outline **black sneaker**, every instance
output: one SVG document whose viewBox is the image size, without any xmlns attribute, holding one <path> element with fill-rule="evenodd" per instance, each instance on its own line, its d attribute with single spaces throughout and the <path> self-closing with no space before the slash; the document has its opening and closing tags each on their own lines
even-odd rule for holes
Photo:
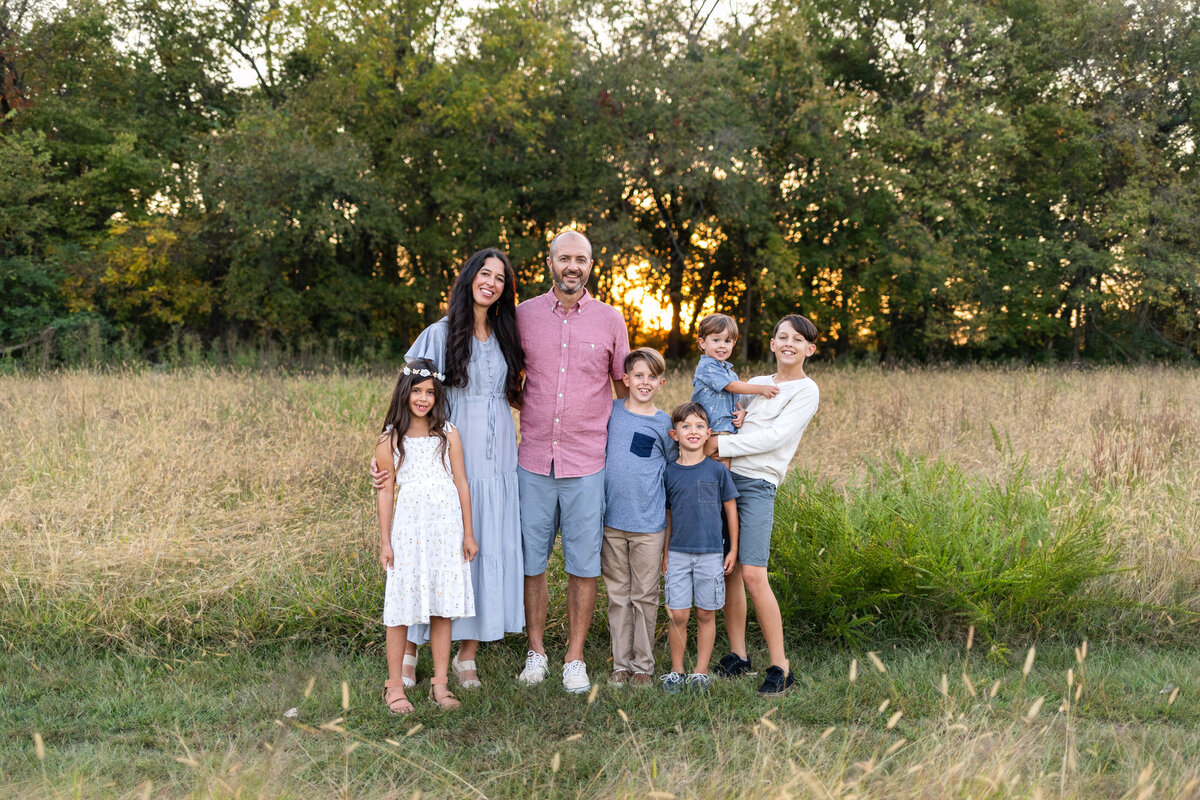
<svg viewBox="0 0 1200 800">
<path fill-rule="evenodd" d="M 757 697 L 776 697 L 784 695 L 794 683 L 794 679 L 790 669 L 785 675 L 782 667 L 772 666 L 766 670 L 766 678 L 757 693 Z"/>
<path fill-rule="evenodd" d="M 721 659 L 717 666 L 713 669 L 714 674 L 719 677 L 729 678 L 738 677 L 751 671 L 751 663 L 748 659 L 744 659 L 736 654 L 731 652 Z"/>
</svg>

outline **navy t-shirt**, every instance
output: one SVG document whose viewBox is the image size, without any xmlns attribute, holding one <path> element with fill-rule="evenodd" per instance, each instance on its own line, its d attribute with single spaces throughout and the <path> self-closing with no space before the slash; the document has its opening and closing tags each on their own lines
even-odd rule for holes
<svg viewBox="0 0 1200 800">
<path fill-rule="evenodd" d="M 695 553 L 723 553 L 722 528 L 722 504 L 739 496 L 728 469 L 718 462 L 707 457 L 696 465 L 684 466 L 675 461 L 668 462 L 665 475 L 667 507 L 671 512 L 671 531 L 668 549 L 672 551 Z"/>
</svg>

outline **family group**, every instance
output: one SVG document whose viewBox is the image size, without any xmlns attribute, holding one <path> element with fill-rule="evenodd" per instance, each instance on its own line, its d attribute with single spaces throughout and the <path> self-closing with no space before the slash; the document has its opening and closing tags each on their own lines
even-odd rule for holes
<svg viewBox="0 0 1200 800">
<path fill-rule="evenodd" d="M 378 492 L 381 565 L 387 573 L 383 613 L 388 671 L 382 701 L 393 714 L 414 710 L 405 690 L 416 686 L 417 647 L 429 642 L 433 666 L 428 697 L 442 709 L 460 706 L 447 683 L 452 672 L 462 689 L 482 686 L 474 659 L 479 643 L 526 631 L 527 658 L 517 680 L 530 685 L 542 682 L 550 671 L 544 641 L 548 607 L 547 569 L 555 542 L 560 536 L 567 581 L 568 640 L 561 677 L 565 690 L 585 693 L 592 687 L 583 656 L 602 574 L 608 595 L 613 664 L 609 684 L 652 685 L 660 574 L 669 616 L 670 669 L 658 681 L 668 692 L 708 689 L 718 610 L 723 608 L 730 649 L 712 672 L 728 678 L 752 671 L 746 644 L 747 592 L 752 602 L 770 659 L 758 695 L 781 696 L 792 684 L 780 613 L 767 573 L 776 492 L 819 403 L 818 386 L 804 374 L 804 361 L 814 353 L 817 329 L 807 318 L 790 314 L 778 322 L 769 343 L 777 372 L 741 382 L 728 362 L 739 334 L 734 319 L 717 313 L 700 321 L 693 398 L 668 414 L 654 404 L 664 384 L 665 361 L 649 347 L 630 351 L 624 317 L 586 290 L 594 262 L 588 238 L 574 230 L 555 236 L 548 253 L 552 290 L 517 304 L 514 272 L 506 255 L 495 248 L 478 251 L 463 265 L 450 294 L 447 316 L 424 330 L 409 349 L 379 436 L 370 475 Z M 694 606 L 697 620 L 696 655 L 691 673 L 684 668 L 688 621 Z M 511 408 L 519 410 L 521 433 L 519 448 Z"/>
</svg>

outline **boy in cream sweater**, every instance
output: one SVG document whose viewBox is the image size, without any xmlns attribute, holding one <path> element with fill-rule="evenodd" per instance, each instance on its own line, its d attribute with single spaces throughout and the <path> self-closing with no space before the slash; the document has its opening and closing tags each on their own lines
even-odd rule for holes
<svg viewBox="0 0 1200 800">
<path fill-rule="evenodd" d="M 780 389 L 776 397 L 753 397 L 738 435 L 709 438 L 706 451 L 729 459 L 733 480 L 739 495 L 737 502 L 740 532 L 737 563 L 726 579 L 725 619 L 731 650 L 713 672 L 728 678 L 751 671 L 746 645 L 747 590 L 754 606 L 757 619 L 766 641 L 770 662 L 758 696 L 771 697 L 782 695 L 795 683 L 784 650 L 782 619 L 776 599 L 768 581 L 767 568 L 776 494 L 808 424 L 820 404 L 818 387 L 804 372 L 804 361 L 815 352 L 816 326 L 801 315 L 787 315 L 776 324 L 770 345 L 778 369 L 773 375 L 751 378 L 750 384 L 771 384 Z"/>
</svg>

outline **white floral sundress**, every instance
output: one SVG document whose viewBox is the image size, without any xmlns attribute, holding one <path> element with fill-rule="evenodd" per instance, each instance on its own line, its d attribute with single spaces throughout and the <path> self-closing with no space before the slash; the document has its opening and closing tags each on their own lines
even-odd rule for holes
<svg viewBox="0 0 1200 800">
<path fill-rule="evenodd" d="M 405 457 L 400 464 L 398 450 L 392 451 L 396 472 L 396 500 L 390 537 L 394 555 L 393 567 L 387 570 L 383 616 L 385 626 L 427 624 L 431 617 L 459 618 L 474 616 L 475 610 L 469 562 L 464 559 L 462 549 L 464 531 L 460 501 L 452 476 L 448 453 L 439 459 L 438 447 L 441 441 L 437 436 L 406 437 L 404 441 Z"/>
</svg>

